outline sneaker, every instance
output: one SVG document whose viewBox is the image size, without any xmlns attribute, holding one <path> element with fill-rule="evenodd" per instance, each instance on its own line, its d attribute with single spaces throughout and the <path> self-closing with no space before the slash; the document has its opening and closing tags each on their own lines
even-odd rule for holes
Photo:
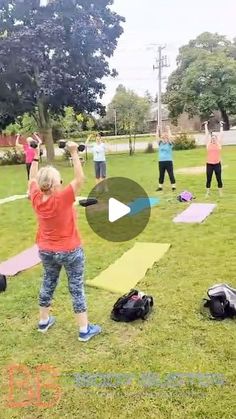
<svg viewBox="0 0 236 419">
<path fill-rule="evenodd" d="M 42 333 L 43 333 L 47 332 L 50 327 L 54 325 L 56 320 L 55 317 L 51 316 L 49 316 L 49 319 L 47 324 L 45 324 L 41 325 L 39 322 L 38 327 L 38 331 Z"/>
<path fill-rule="evenodd" d="M 88 341 L 95 336 L 101 333 L 101 327 L 97 325 L 90 324 L 88 327 L 88 329 L 87 333 L 79 333 L 79 335 L 78 340 L 83 342 L 87 342 Z"/>
<path fill-rule="evenodd" d="M 158 192 L 164 191 L 163 190 L 163 188 L 160 188 L 160 187 L 155 190 Z"/>
<path fill-rule="evenodd" d="M 176 190 L 176 188 L 174 186 L 172 189 L 172 192 L 175 192 Z"/>
</svg>

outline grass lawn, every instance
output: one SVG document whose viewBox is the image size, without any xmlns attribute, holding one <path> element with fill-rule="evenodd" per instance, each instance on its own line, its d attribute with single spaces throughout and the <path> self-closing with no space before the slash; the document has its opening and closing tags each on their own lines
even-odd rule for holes
<svg viewBox="0 0 236 419">
<path fill-rule="evenodd" d="M 229 166 L 224 170 L 225 198 L 219 200 L 215 186 L 210 201 L 218 204 L 216 211 L 201 225 L 175 225 L 171 220 L 186 207 L 174 200 L 167 200 L 172 196 L 168 181 L 160 206 L 153 209 L 150 223 L 136 241 L 169 242 L 173 245 L 168 253 L 146 276 L 138 286 L 143 291 L 154 296 L 155 309 L 148 321 L 132 324 L 120 324 L 111 321 L 109 317 L 111 309 L 118 296 L 99 290 L 87 288 L 87 294 L 90 319 L 102 325 L 104 333 L 87 344 L 79 343 L 76 339 L 76 331 L 65 274 L 63 274 L 55 296 L 53 311 L 57 318 L 57 325 L 44 337 L 35 330 L 38 313 L 37 297 L 41 281 L 41 266 L 37 267 L 9 280 L 7 292 L 0 295 L 0 324 L 1 328 L 0 351 L 1 384 L 0 403 L 0 419 L 21 418 L 25 419 L 40 418 L 128 418 L 187 419 L 191 418 L 212 419 L 236 419 L 235 387 L 236 377 L 236 329 L 233 321 L 213 322 L 202 317 L 199 313 L 200 302 L 209 286 L 222 281 L 236 287 L 236 260 L 235 253 L 236 219 L 235 213 L 236 201 L 236 156 L 234 147 L 225 147 L 223 154 L 223 164 Z M 39 364 L 48 364 L 55 367 L 59 374 L 58 381 L 62 390 L 61 401 L 54 406 L 46 409 L 35 406 L 20 408 L 8 408 L 9 389 L 7 365 L 24 364 L 34 371 Z M 160 374 L 164 381 L 169 373 L 216 373 L 225 375 L 225 384 L 205 387 L 199 383 L 174 387 L 171 383 L 163 386 L 143 386 L 138 379 L 131 384 L 113 388 L 97 387 L 83 388 L 76 386 L 72 373 L 133 373 L 137 378 L 139 374 L 152 373 Z M 35 218 L 28 199 L 0 206 L 0 259 L 4 260 L 33 245 L 36 226 Z M 87 224 L 83 208 L 79 208 L 79 225 L 83 238 L 87 258 L 86 278 L 91 279 L 113 262 L 132 246 L 134 241 L 120 244 L 106 242 L 96 236 Z M 151 196 L 155 196 L 157 181 L 156 155 L 140 153 L 132 157 L 125 155 L 108 157 L 109 176 L 126 176 L 139 182 Z M 21 166 L 0 168 L 0 198 L 26 192 L 25 168 Z M 178 191 L 188 189 L 197 196 L 196 202 L 205 202 L 205 175 L 178 175 Z M 205 149 L 175 153 L 175 168 L 203 165 L 205 160 Z M 85 167 L 87 182 L 81 194 L 86 195 L 93 185 L 93 168 L 90 160 Z M 63 175 L 64 182 L 71 180 L 71 170 L 64 161 L 57 164 Z M 52 390 L 49 389 L 48 398 L 52 398 Z"/>
</svg>

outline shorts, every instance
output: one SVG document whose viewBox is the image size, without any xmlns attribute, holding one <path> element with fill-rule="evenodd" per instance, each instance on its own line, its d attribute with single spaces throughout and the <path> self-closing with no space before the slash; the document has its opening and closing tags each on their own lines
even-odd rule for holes
<svg viewBox="0 0 236 419">
<path fill-rule="evenodd" d="M 106 162 L 104 161 L 98 162 L 96 161 L 94 162 L 95 166 L 95 173 L 96 179 L 100 179 L 101 178 L 105 179 L 106 177 Z"/>
</svg>

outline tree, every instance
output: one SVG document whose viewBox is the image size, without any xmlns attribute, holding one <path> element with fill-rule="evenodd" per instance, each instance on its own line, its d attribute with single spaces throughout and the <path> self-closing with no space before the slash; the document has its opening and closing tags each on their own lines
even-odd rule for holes
<svg viewBox="0 0 236 419">
<path fill-rule="evenodd" d="M 148 90 L 145 92 L 144 98 L 145 97 L 150 104 L 152 104 L 154 102 L 151 94 Z"/>
<path fill-rule="evenodd" d="M 37 131 L 37 125 L 35 120 L 30 114 L 26 113 L 16 119 L 14 123 L 10 124 L 5 128 L 4 133 L 7 135 L 15 135 L 18 133 L 20 133 L 24 135 L 26 134 L 30 134 L 36 131 Z"/>
<path fill-rule="evenodd" d="M 137 95 L 134 91 L 126 89 L 123 85 L 119 85 L 113 98 L 111 102 L 108 106 L 107 113 L 107 117 L 113 121 L 114 121 L 114 111 L 116 111 L 117 119 L 117 125 L 118 133 L 133 134 L 143 130 L 144 124 L 147 116 L 150 109 L 150 105 L 148 97 L 141 97 Z"/>
<path fill-rule="evenodd" d="M 177 60 L 177 68 L 169 77 L 166 94 L 164 96 L 165 103 L 168 104 L 172 120 L 176 123 L 179 115 L 185 111 L 192 117 L 198 114 L 204 119 L 208 118 L 215 111 L 220 111 L 225 124 L 225 129 L 229 129 L 229 114 L 236 114 L 236 45 L 219 34 L 204 33 L 198 37 L 187 45 L 181 48 Z"/>
<path fill-rule="evenodd" d="M 88 117 L 86 122 L 86 126 L 87 130 L 92 131 L 94 128 L 96 124 L 94 119 L 92 117 Z"/>
<path fill-rule="evenodd" d="M 37 123 L 38 129 L 44 136 L 47 152 L 48 160 L 52 160 L 54 156 L 51 123 L 51 115 L 62 112 L 65 106 L 71 106 L 76 113 L 92 112 L 96 111 L 101 113 L 105 110 L 99 100 L 104 93 L 105 87 L 101 80 L 105 76 L 115 76 L 117 71 L 109 69 L 108 60 L 112 55 L 117 45 L 118 40 L 123 31 L 120 23 L 125 20 L 110 9 L 114 0 L 52 0 L 44 7 L 40 7 L 40 0 L 0 0 L 0 122 L 2 126 L 13 121 L 18 116 L 26 112 L 32 115 Z"/>
<path fill-rule="evenodd" d="M 135 92 L 131 90 L 127 90 L 123 85 L 119 85 L 116 91 L 116 93 L 111 102 L 108 106 L 107 113 L 107 117 L 110 121 L 114 121 L 114 112 L 116 112 L 117 129 L 118 133 L 128 134 L 129 136 L 130 154 L 133 154 L 134 150 L 134 145 L 132 142 L 132 135 L 136 135 L 137 132 L 143 131 L 145 123 L 145 121 L 150 110 L 150 105 L 149 101 L 147 97 L 139 97 Z"/>
<path fill-rule="evenodd" d="M 63 129 L 66 137 L 70 137 L 71 134 L 80 130 L 80 124 L 78 120 L 75 112 L 73 108 L 74 107 L 65 107 L 64 111 L 64 115 L 60 117 L 60 122 Z"/>
</svg>

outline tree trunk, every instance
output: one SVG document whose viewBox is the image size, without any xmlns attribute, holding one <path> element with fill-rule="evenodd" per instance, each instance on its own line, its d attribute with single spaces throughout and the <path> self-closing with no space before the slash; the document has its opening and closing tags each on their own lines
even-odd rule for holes
<svg viewBox="0 0 236 419">
<path fill-rule="evenodd" d="M 43 137 L 43 141 L 46 147 L 47 161 L 50 163 L 54 160 L 55 156 L 54 145 L 52 133 L 52 130 L 50 122 L 50 116 L 46 105 L 43 100 L 44 99 L 39 99 L 38 101 L 37 118 L 39 122 L 39 130 Z"/>
<path fill-rule="evenodd" d="M 130 133 L 129 135 L 129 154 L 131 157 L 132 153 L 132 138 Z"/>
<path fill-rule="evenodd" d="M 227 112 L 223 109 L 221 109 L 222 118 L 224 122 L 225 123 L 224 128 L 225 131 L 229 131 L 230 129 L 230 125 L 229 118 Z"/>
<path fill-rule="evenodd" d="M 52 128 L 41 128 L 41 132 L 43 137 L 43 141 L 45 145 L 46 149 L 47 161 L 50 163 L 54 160 L 55 156 L 54 146 L 52 132 Z"/>
<path fill-rule="evenodd" d="M 133 154 L 135 154 L 136 144 L 136 134 L 134 134 L 134 138 L 133 147 Z"/>
</svg>

